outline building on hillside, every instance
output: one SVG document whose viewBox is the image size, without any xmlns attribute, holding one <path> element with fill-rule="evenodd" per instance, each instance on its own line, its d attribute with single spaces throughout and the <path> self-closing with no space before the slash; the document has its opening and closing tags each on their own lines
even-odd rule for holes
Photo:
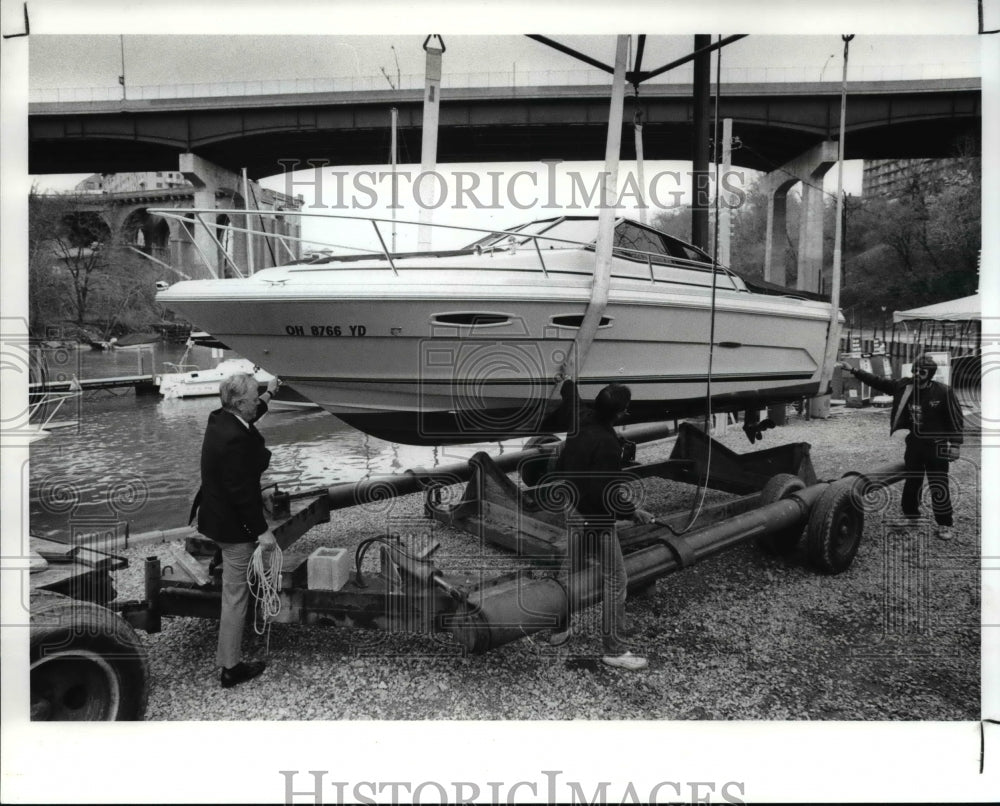
<svg viewBox="0 0 1000 806">
<path fill-rule="evenodd" d="M 107 174 L 94 174 L 76 185 L 76 192 L 124 193 L 183 187 L 190 187 L 191 183 L 178 171 L 151 171 L 145 172 Z"/>
<path fill-rule="evenodd" d="M 966 160 L 957 158 L 945 159 L 877 159 L 864 161 L 862 184 L 862 195 L 866 198 L 876 197 L 897 198 L 907 195 L 915 182 L 931 188 L 945 184 L 964 172 Z"/>
</svg>

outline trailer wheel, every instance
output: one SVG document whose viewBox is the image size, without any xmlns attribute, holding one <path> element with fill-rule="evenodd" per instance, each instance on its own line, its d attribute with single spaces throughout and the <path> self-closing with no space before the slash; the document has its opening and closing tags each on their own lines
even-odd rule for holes
<svg viewBox="0 0 1000 806">
<path fill-rule="evenodd" d="M 757 546 L 764 552 L 771 555 L 786 555 L 794 551 L 801 537 L 803 530 L 803 525 L 795 525 L 780 531 L 763 535 L 756 539 Z M 805 482 L 797 476 L 791 474 L 783 473 L 771 477 L 762 490 L 760 504 L 764 506 L 777 502 L 805 488 Z"/>
<path fill-rule="evenodd" d="M 147 704 L 149 684 L 149 666 L 147 653 L 134 630 L 120 616 L 99 605 L 47 591 L 32 592 L 29 644 L 31 719 L 41 721 L 118 721 L 143 719 Z"/>
<path fill-rule="evenodd" d="M 528 459 L 521 463 L 519 467 L 520 477 L 527 487 L 535 487 L 543 477 L 552 470 L 556 456 L 543 455 Z M 552 434 L 544 434 L 531 437 L 524 445 L 525 450 L 559 442 L 559 438 Z"/>
<path fill-rule="evenodd" d="M 859 546 L 864 524 L 864 513 L 854 492 L 855 479 L 843 479 L 829 485 L 810 511 L 806 540 L 807 554 L 811 563 L 820 573 L 836 574 L 849 569 Z"/>
</svg>

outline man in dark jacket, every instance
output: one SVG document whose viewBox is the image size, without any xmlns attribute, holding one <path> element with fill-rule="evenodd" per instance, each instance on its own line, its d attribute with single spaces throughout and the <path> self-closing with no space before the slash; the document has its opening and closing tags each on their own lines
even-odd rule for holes
<svg viewBox="0 0 1000 806">
<path fill-rule="evenodd" d="M 605 664 L 630 670 L 643 669 L 647 664 L 646 659 L 632 654 L 622 641 L 627 580 L 622 553 L 615 528 L 615 519 L 630 519 L 643 523 L 651 522 L 652 516 L 622 496 L 622 444 L 613 427 L 627 412 L 632 394 L 627 386 L 611 384 L 600 391 L 595 401 L 593 413 L 582 425 L 578 434 L 568 438 L 556 463 L 554 474 L 571 486 L 575 502 L 575 513 L 570 513 L 568 521 L 582 528 L 571 529 L 569 550 L 571 569 L 580 567 L 576 560 L 583 551 L 597 549 L 600 553 L 602 580 L 602 636 Z M 567 622 L 553 637 L 553 643 L 560 644 L 568 637 L 568 613 Z M 597 545 L 582 545 L 591 536 Z"/>
<path fill-rule="evenodd" d="M 260 486 L 261 476 L 268 466 L 271 454 L 253 423 L 266 411 L 266 404 L 258 398 L 257 381 L 250 374 L 237 374 L 224 379 L 220 385 L 221 408 L 210 413 L 201 453 L 201 489 L 199 495 L 198 530 L 218 544 L 222 555 L 222 597 L 217 655 L 217 663 L 222 666 L 221 685 L 227 688 L 255 677 L 265 669 L 262 662 L 243 663 L 241 659 L 241 646 L 249 598 L 247 568 L 258 542 L 266 549 L 275 546 L 275 538 L 265 520 Z"/>
<path fill-rule="evenodd" d="M 964 418 L 956 397 L 950 387 L 932 380 L 938 366 L 930 355 L 923 354 L 913 363 L 913 377 L 894 381 L 885 379 L 842 362 L 838 365 L 876 390 L 892 395 L 893 399 L 890 415 L 890 434 L 900 429 L 908 429 L 904 459 L 907 474 L 903 487 L 901 507 L 905 517 L 914 518 L 919 517 L 919 505 L 923 479 L 926 474 L 939 539 L 952 538 L 953 515 L 948 478 L 949 462 L 957 460 L 963 439 Z"/>
</svg>

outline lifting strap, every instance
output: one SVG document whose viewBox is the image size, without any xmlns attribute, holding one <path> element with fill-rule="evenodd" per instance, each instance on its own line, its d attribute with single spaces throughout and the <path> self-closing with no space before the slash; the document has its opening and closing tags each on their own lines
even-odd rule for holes
<svg viewBox="0 0 1000 806">
<path fill-rule="evenodd" d="M 621 131 L 624 103 L 625 63 L 629 36 L 619 35 L 617 40 L 616 57 L 612 88 L 605 156 L 605 172 L 598 223 L 598 235 L 595 252 L 595 267 L 590 299 L 576 337 L 558 373 L 560 381 L 569 378 L 577 379 L 575 370 L 582 370 L 608 301 L 613 250 L 614 230 L 616 220 L 614 205 L 617 189 L 618 168 L 621 145 Z M 553 398 L 556 392 L 553 388 Z"/>
</svg>

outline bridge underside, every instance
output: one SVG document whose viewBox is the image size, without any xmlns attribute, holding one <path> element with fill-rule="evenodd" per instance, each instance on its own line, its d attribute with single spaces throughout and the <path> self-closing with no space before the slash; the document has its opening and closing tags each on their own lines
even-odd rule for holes
<svg viewBox="0 0 1000 806">
<path fill-rule="evenodd" d="M 251 178 L 269 177 L 284 171 L 279 160 L 297 160 L 302 168 L 308 167 L 306 160 L 324 160 L 334 166 L 386 164 L 390 135 L 384 127 L 334 131 L 285 131 L 221 140 L 194 147 L 194 153 L 234 172 L 246 167 Z M 567 161 L 599 160 L 603 157 L 606 123 L 568 125 L 476 126 L 444 126 L 439 130 L 438 163 L 475 163 L 559 159 Z M 32 140 L 29 162 L 30 174 L 177 170 L 178 155 L 190 149 L 186 145 L 82 135 L 47 139 L 39 137 Z M 979 119 L 956 118 L 944 120 L 931 120 L 862 129 L 847 133 L 848 159 L 955 157 L 955 145 L 962 137 L 978 137 Z M 733 127 L 741 145 L 733 154 L 734 165 L 767 172 L 823 141 L 816 133 L 744 123 Z M 644 155 L 646 160 L 688 160 L 692 151 L 691 126 L 647 123 L 644 127 Z M 400 128 L 401 162 L 419 163 L 420 131 L 413 128 Z M 636 158 L 629 126 L 622 141 L 622 159 Z"/>
<path fill-rule="evenodd" d="M 29 172 L 35 174 L 176 169 L 178 155 L 189 151 L 232 171 L 246 167 L 251 178 L 260 178 L 283 172 L 279 160 L 326 160 L 333 166 L 386 164 L 389 152 L 389 106 L 399 108 L 400 161 L 414 164 L 420 161 L 422 112 L 421 95 L 406 91 L 393 98 L 345 93 L 307 99 L 279 96 L 250 99 L 197 99 L 116 104 L 33 104 L 29 114 Z M 608 110 L 606 94 L 593 87 L 551 87 L 501 91 L 467 90 L 442 99 L 438 143 L 438 163 L 474 163 L 543 160 L 603 160 Z M 981 95 L 966 82 L 944 81 L 932 92 L 897 87 L 860 87 L 848 100 L 847 145 L 849 158 L 949 157 L 958 138 L 979 134 Z M 821 142 L 837 138 L 840 94 L 811 84 L 782 92 L 737 84 L 722 95 L 719 113 L 734 120 L 733 133 L 741 145 L 733 151 L 733 165 L 769 172 Z M 626 103 L 625 119 L 630 122 L 637 108 L 643 114 L 645 159 L 690 160 L 692 152 L 693 106 L 689 91 L 643 87 L 643 95 Z M 623 139 L 622 158 L 634 159 L 630 124 Z"/>
</svg>

